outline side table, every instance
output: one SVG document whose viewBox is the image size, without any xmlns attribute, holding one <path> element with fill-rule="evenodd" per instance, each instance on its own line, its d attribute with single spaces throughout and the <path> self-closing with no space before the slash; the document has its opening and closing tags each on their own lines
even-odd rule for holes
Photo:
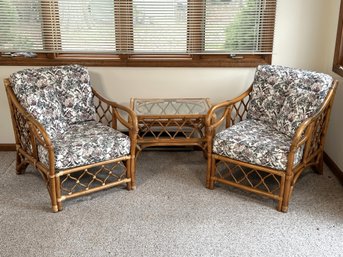
<svg viewBox="0 0 343 257">
<path fill-rule="evenodd" d="M 138 133 L 137 144 L 140 151 L 147 147 L 156 146 L 200 146 L 205 152 L 206 143 L 204 123 L 206 114 L 210 107 L 210 103 L 208 98 L 156 98 L 152 99 L 142 98 L 131 98 L 130 105 L 137 115 L 139 132 Z"/>
</svg>

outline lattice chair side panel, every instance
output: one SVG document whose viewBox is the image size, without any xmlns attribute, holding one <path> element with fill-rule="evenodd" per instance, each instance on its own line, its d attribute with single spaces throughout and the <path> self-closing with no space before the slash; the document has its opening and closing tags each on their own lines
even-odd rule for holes
<svg viewBox="0 0 343 257">
<path fill-rule="evenodd" d="M 228 114 L 226 121 L 226 128 L 230 127 L 230 126 L 234 125 L 239 122 L 245 120 L 247 117 L 249 106 L 251 99 L 251 95 L 249 94 L 247 95 L 239 101 L 233 104 L 229 113 Z"/>
<path fill-rule="evenodd" d="M 117 129 L 118 123 L 117 125 L 117 120 L 113 109 L 111 105 L 109 105 L 99 94 L 98 95 L 94 89 L 93 90 L 93 100 L 95 108 L 96 116 L 96 121 L 100 122 L 105 125 Z"/>
<path fill-rule="evenodd" d="M 25 156 L 20 152 L 25 152 L 27 156 L 33 156 L 32 136 L 31 133 L 30 128 L 27 117 L 28 114 L 26 112 L 20 105 L 15 96 L 12 89 L 10 87 L 10 81 L 6 79 L 4 82 L 6 89 L 7 96 L 10 109 L 12 123 L 16 142 L 17 152 L 16 166 L 16 170 L 18 174 L 24 173 L 26 168 L 29 163 Z M 21 151 L 18 150 L 21 149 Z"/>
<path fill-rule="evenodd" d="M 122 184 L 128 187 L 130 187 L 131 180 L 128 168 L 126 164 L 128 157 L 123 157 L 116 160 L 106 161 L 99 163 L 76 168 L 58 172 L 57 175 L 58 179 L 60 182 L 61 195 L 59 197 L 62 201 L 71 198 L 105 189 L 111 187 L 117 186 Z"/>
<path fill-rule="evenodd" d="M 312 165 L 318 173 L 322 174 L 323 170 L 323 155 L 325 136 L 327 132 L 329 123 L 332 106 L 337 87 L 337 81 L 334 81 L 332 88 L 328 94 L 326 99 L 322 106 L 321 110 L 313 117 L 310 125 L 308 126 L 310 130 L 310 137 L 306 145 L 304 153 L 304 160 L 307 165 Z"/>
<path fill-rule="evenodd" d="M 281 210 L 282 199 L 283 193 L 283 186 L 285 179 L 285 173 L 278 171 L 262 167 L 251 165 L 235 160 L 230 160 L 226 158 L 220 158 L 216 163 L 214 176 L 216 181 L 241 189 L 256 193 L 269 198 L 274 199 L 278 201 L 278 209 Z"/>
</svg>

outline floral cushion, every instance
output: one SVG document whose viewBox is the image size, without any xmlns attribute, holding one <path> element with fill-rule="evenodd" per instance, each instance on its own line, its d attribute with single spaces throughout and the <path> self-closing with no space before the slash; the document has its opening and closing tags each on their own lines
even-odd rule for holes
<svg viewBox="0 0 343 257">
<path fill-rule="evenodd" d="M 95 119 L 95 110 L 93 102 L 93 95 L 92 90 L 90 84 L 90 77 L 87 69 L 81 66 L 77 65 L 69 65 L 67 66 L 53 67 L 53 72 L 55 76 L 56 80 L 56 89 L 57 95 L 62 105 L 63 114 L 68 123 L 70 124 L 84 121 L 93 120 Z"/>
<path fill-rule="evenodd" d="M 213 144 L 213 152 L 219 155 L 226 156 L 232 159 L 280 170 L 285 170 L 287 165 L 287 160 L 291 143 L 291 139 L 284 134 L 277 131 L 273 127 L 262 121 L 247 119 L 227 129 L 220 132 L 215 136 Z M 304 149 L 300 149 L 296 152 L 293 165 L 297 165 L 301 160 Z"/>
<path fill-rule="evenodd" d="M 247 118 L 251 119 L 255 119 L 272 123 L 276 121 L 279 113 L 281 109 L 287 93 L 289 85 L 288 82 L 288 73 L 287 69 L 281 68 L 277 66 L 261 65 L 257 67 L 253 84 L 253 89 L 251 93 L 251 99 L 250 104 L 248 110 L 248 114 Z"/>
<path fill-rule="evenodd" d="M 51 71 L 51 69 L 43 68 L 38 69 L 28 69 L 15 73 L 10 76 L 11 83 L 13 87 L 13 90 L 19 102 L 30 114 L 42 124 L 50 137 L 55 138 L 59 134 L 64 132 L 67 128 L 67 123 L 63 114 L 62 107 L 55 91 L 55 79 L 54 75 Z"/>
<path fill-rule="evenodd" d="M 19 100 L 20 104 L 42 124 L 51 138 L 55 138 L 60 134 L 65 132 L 69 124 L 95 119 L 95 108 L 93 102 L 93 96 L 91 87 L 89 74 L 86 68 L 78 65 L 70 65 L 66 66 L 61 66 L 47 67 L 35 69 L 26 69 L 12 74 L 10 77 L 14 92 Z"/>
<path fill-rule="evenodd" d="M 323 102 L 323 98 L 322 100 L 317 93 L 310 91 L 297 88 L 290 90 L 290 94 L 286 98 L 282 107 L 279 114 L 279 117 L 273 127 L 279 131 L 291 137 L 295 134 L 296 130 L 303 121 L 315 113 L 320 107 Z"/>
<path fill-rule="evenodd" d="M 253 89 L 251 93 L 252 98 L 248 110 L 248 118 L 264 121 L 273 125 L 275 129 L 288 135 L 293 136 L 294 132 L 301 122 L 319 109 L 332 85 L 332 77 L 325 74 L 280 66 L 274 65 L 259 65 L 256 71 L 255 78 L 253 84 Z"/>
<path fill-rule="evenodd" d="M 130 154 L 130 141 L 129 137 L 122 133 L 109 127 L 95 121 L 87 121 L 79 123 L 72 124 L 68 130 L 53 141 L 55 156 L 55 166 L 58 170 L 70 168 L 112 159 Z M 39 158 L 44 164 L 48 165 L 48 156 L 46 150 L 40 146 L 38 150 Z"/>
</svg>

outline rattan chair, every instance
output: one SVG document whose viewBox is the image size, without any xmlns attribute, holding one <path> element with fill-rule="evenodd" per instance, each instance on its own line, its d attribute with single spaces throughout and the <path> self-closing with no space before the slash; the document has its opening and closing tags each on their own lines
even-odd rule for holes
<svg viewBox="0 0 343 257">
<path fill-rule="evenodd" d="M 76 65 L 28 69 L 12 74 L 9 79 L 4 80 L 10 108 L 15 136 L 17 157 L 16 164 L 16 170 L 18 174 L 23 174 L 29 164 L 33 165 L 39 172 L 45 180 L 50 196 L 53 213 L 62 210 L 62 201 L 121 184 L 129 190 L 135 187 L 135 155 L 137 132 L 137 119 L 135 113 L 130 109 L 103 98 L 90 85 L 90 77 L 86 68 Z M 128 136 L 117 130 L 117 124 L 128 130 Z"/>
<path fill-rule="evenodd" d="M 297 179 L 305 168 L 311 166 L 319 173 L 323 173 L 323 153 L 324 141 L 328 126 L 331 109 L 337 85 L 337 81 L 325 74 L 279 66 L 262 65 L 257 68 L 253 83 L 246 92 L 232 100 L 217 104 L 211 108 L 206 117 L 206 130 L 208 153 L 207 188 L 213 189 L 215 183 L 221 183 L 277 200 L 277 210 L 287 212 L 290 197 Z"/>
</svg>

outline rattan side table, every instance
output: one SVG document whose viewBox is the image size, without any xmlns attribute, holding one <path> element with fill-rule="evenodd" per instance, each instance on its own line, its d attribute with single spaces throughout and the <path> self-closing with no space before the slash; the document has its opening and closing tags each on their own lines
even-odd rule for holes
<svg viewBox="0 0 343 257">
<path fill-rule="evenodd" d="M 152 99 L 140 98 L 131 98 L 131 109 L 133 109 L 137 115 L 139 129 L 137 143 L 140 151 L 147 147 L 156 146 L 199 146 L 205 151 L 206 145 L 205 130 L 205 126 L 204 122 L 206 114 L 210 107 L 210 102 L 208 98 L 156 98 Z"/>
</svg>

